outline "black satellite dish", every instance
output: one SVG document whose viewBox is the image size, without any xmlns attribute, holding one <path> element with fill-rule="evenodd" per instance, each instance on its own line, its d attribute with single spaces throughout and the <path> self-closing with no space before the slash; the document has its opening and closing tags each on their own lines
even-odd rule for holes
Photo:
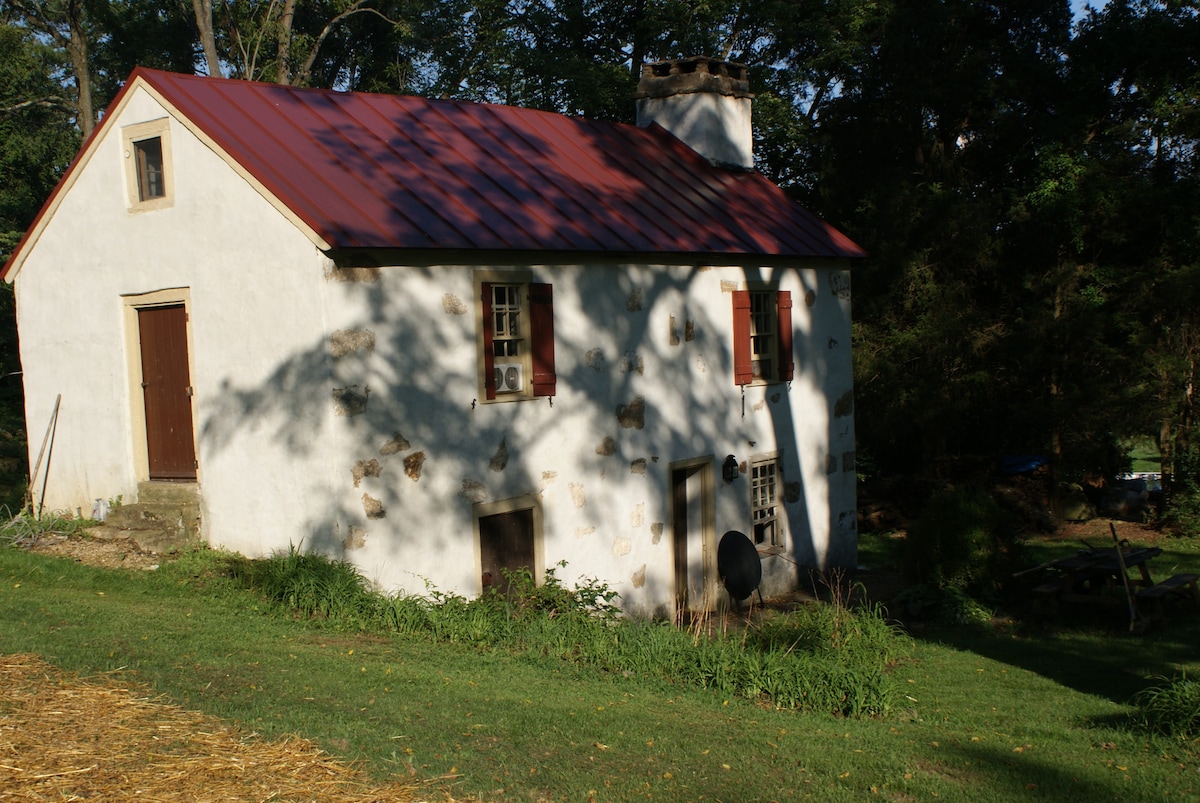
<svg viewBox="0 0 1200 803">
<path fill-rule="evenodd" d="M 718 570 L 728 592 L 734 600 L 739 601 L 749 598 L 759 586 L 762 576 L 762 564 L 756 548 L 746 535 L 738 531 L 727 531 L 719 543 L 717 556 Z"/>
</svg>

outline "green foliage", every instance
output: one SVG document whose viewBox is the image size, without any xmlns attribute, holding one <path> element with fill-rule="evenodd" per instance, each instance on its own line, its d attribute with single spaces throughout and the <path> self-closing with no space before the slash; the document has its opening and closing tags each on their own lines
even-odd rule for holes
<svg viewBox="0 0 1200 803">
<path fill-rule="evenodd" d="M 316 553 L 302 551 L 293 544 L 288 552 L 262 561 L 231 558 L 229 564 L 231 574 L 267 600 L 292 612 L 297 616 L 325 620 L 338 627 L 360 629 L 372 626 L 379 614 L 379 600 L 353 565 L 344 561 L 332 560 Z"/>
<path fill-rule="evenodd" d="M 901 564 L 909 579 L 943 591 L 950 589 L 977 594 L 995 592 L 1023 560 L 1017 535 L 1010 517 L 987 492 L 968 489 L 953 489 L 933 496 L 923 510 L 919 519 L 909 528 Z"/>
<path fill-rule="evenodd" d="M 1132 700 L 1144 725 L 1148 730 L 1185 740 L 1200 738 L 1200 681 L 1189 680 L 1185 672 L 1181 677 L 1173 679 L 1159 678 L 1157 684 L 1141 691 Z"/>
<path fill-rule="evenodd" d="M 13 516 L 8 507 L 0 508 L 0 543 L 18 546 L 26 546 L 38 543 L 43 537 L 51 535 L 68 536 L 82 534 L 88 527 L 95 526 L 96 522 L 86 519 L 77 518 L 68 513 L 60 511 L 44 512 L 39 518 L 24 510 Z"/>
<path fill-rule="evenodd" d="M 604 584 L 587 578 L 568 588 L 551 567 L 539 586 L 529 571 L 507 572 L 508 588 L 471 599 L 426 588 L 426 594 L 389 597 L 371 592 L 351 564 L 292 548 L 288 553 L 260 561 L 232 560 L 232 575 L 275 604 L 302 618 L 318 620 L 336 628 L 375 631 L 387 630 L 448 643 L 507 650 L 537 661 L 550 660 L 595 667 L 620 676 L 650 678 L 715 690 L 721 694 L 771 702 L 774 707 L 833 713 L 844 716 L 884 716 L 894 708 L 896 692 L 886 670 L 912 649 L 907 639 L 885 620 L 882 609 L 853 610 L 842 603 L 815 605 L 738 632 L 702 637 L 662 623 L 626 620 L 615 605 L 616 594 Z"/>
</svg>

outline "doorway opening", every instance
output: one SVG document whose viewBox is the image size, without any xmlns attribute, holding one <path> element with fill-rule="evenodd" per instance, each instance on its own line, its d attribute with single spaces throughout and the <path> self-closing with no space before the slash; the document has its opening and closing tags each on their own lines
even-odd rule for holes
<svg viewBox="0 0 1200 803">
<path fill-rule="evenodd" d="M 714 482 L 713 460 L 712 455 L 671 463 L 669 467 L 671 528 L 673 551 L 674 585 L 676 610 L 681 614 L 709 611 L 716 607 L 718 584 L 716 561 Z"/>
</svg>

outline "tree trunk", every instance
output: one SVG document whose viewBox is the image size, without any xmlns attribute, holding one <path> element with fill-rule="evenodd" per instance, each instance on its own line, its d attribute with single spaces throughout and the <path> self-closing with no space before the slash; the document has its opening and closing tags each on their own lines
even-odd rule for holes
<svg viewBox="0 0 1200 803">
<path fill-rule="evenodd" d="M 291 55 L 292 31 L 295 12 L 295 0 L 285 0 L 280 17 L 278 36 L 278 64 L 276 82 L 282 85 L 288 85 L 292 84 Z"/>
<path fill-rule="evenodd" d="M 77 104 L 77 122 L 85 139 L 92 133 L 96 123 L 96 117 L 93 105 L 87 37 L 83 24 L 84 13 L 82 0 L 72 0 L 66 6 L 69 36 L 65 44 L 72 63 L 78 93 Z"/>
<path fill-rule="evenodd" d="M 215 77 L 224 77 L 216 47 L 213 23 L 213 15 L 212 0 L 192 0 L 193 9 L 200 40 L 204 54 L 209 75 Z"/>
</svg>

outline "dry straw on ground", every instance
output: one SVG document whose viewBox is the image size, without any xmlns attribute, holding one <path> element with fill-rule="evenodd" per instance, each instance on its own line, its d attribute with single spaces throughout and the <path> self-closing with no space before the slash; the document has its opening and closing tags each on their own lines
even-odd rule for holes
<svg viewBox="0 0 1200 803">
<path fill-rule="evenodd" d="M 333 803 L 413 802 L 424 797 L 412 784 L 372 787 L 361 773 L 298 736 L 269 742 L 215 719 L 145 696 L 146 690 L 128 686 L 109 676 L 83 680 L 54 668 L 33 655 L 0 655 L 0 801 L 138 801 L 144 803 L 187 801 L 326 801 Z"/>
</svg>

